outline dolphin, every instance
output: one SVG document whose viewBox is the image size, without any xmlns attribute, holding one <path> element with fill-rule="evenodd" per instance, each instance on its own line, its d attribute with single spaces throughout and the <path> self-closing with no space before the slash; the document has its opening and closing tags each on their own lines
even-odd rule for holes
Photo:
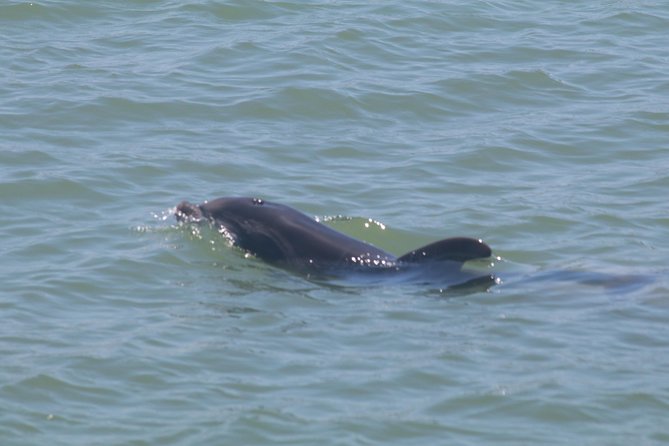
<svg viewBox="0 0 669 446">
<path fill-rule="evenodd" d="M 446 238 L 415 249 L 398 257 L 368 243 L 355 239 L 321 223 L 297 210 L 285 205 L 250 197 L 222 197 L 197 205 L 184 201 L 177 206 L 175 214 L 177 221 L 187 223 L 210 223 L 229 238 L 233 245 L 272 265 L 312 277 L 371 277 L 385 282 L 389 277 L 401 277 L 410 281 L 433 282 L 448 278 L 448 283 L 455 284 L 468 282 L 473 279 L 494 282 L 494 276 L 461 272 L 462 264 L 470 260 L 491 257 L 491 248 L 480 239 L 462 237 Z"/>
</svg>

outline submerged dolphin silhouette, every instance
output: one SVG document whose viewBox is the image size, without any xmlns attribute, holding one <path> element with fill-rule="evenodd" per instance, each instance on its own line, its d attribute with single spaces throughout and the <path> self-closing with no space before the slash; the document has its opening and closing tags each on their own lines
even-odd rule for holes
<svg viewBox="0 0 669 446">
<path fill-rule="evenodd" d="M 471 275 L 460 271 L 463 263 L 469 260 L 484 258 L 491 256 L 491 249 L 479 239 L 459 237 L 445 239 L 434 242 L 397 257 L 372 245 L 341 233 L 290 207 L 256 198 L 240 197 L 224 197 L 195 205 L 185 201 L 176 207 L 176 219 L 181 222 L 210 222 L 229 237 L 234 245 L 273 265 L 312 276 L 335 277 L 359 273 L 368 276 L 372 273 L 405 273 L 405 277 L 417 280 L 425 280 L 428 275 L 432 277 L 448 275 L 451 283 L 467 282 L 474 278 L 493 280 L 492 276 Z M 452 281 L 454 275 L 459 277 Z"/>
</svg>

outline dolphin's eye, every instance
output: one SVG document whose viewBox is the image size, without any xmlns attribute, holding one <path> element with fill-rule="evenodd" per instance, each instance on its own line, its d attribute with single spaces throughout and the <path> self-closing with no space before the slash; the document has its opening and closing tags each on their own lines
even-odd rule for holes
<svg viewBox="0 0 669 446">
<path fill-rule="evenodd" d="M 253 204 L 259 206 L 263 205 L 264 203 L 264 201 L 262 199 L 258 198 L 253 198 L 252 201 Z"/>
</svg>

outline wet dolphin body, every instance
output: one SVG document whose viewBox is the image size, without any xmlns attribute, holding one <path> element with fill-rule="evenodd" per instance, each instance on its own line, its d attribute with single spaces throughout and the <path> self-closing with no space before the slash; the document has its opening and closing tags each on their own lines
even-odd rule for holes
<svg viewBox="0 0 669 446">
<path fill-rule="evenodd" d="M 462 264 L 470 260 L 490 257 L 492 249 L 480 240 L 462 237 L 449 238 L 434 242 L 397 257 L 372 245 L 341 233 L 290 207 L 256 198 L 238 197 L 224 197 L 195 205 L 184 201 L 177 206 L 176 217 L 179 222 L 210 222 L 227 235 L 234 245 L 273 265 L 312 276 L 333 277 L 356 276 L 374 277 L 383 280 L 398 276 L 419 281 L 448 278 L 449 283 L 461 283 L 476 279 L 493 280 L 492 276 L 471 275 L 461 270 Z"/>
</svg>

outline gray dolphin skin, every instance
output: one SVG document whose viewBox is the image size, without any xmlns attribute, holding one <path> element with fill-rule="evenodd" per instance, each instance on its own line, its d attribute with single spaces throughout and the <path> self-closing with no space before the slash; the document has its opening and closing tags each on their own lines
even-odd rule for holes
<svg viewBox="0 0 669 446">
<path fill-rule="evenodd" d="M 448 238 L 434 242 L 397 257 L 372 245 L 339 232 L 288 206 L 248 197 L 223 197 L 195 205 L 185 201 L 176 207 L 176 217 L 179 222 L 192 223 L 208 222 L 227 235 L 234 245 L 268 263 L 285 269 L 315 277 L 374 277 L 380 280 L 400 276 L 407 280 L 422 281 L 438 278 L 447 279 L 449 283 L 462 283 L 477 279 L 493 281 L 493 276 L 467 273 L 460 270 L 465 261 L 490 257 L 491 251 L 490 247 L 478 239 L 462 237 Z"/>
</svg>

